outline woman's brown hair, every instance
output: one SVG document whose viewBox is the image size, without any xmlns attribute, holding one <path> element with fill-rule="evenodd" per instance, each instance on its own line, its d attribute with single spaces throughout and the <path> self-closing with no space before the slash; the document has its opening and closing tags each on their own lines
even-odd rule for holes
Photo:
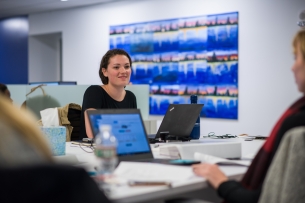
<svg viewBox="0 0 305 203">
<path fill-rule="evenodd" d="M 304 60 L 305 60 L 305 29 L 301 30 L 300 30 L 295 36 L 293 40 L 293 43 L 294 53 L 296 53 L 296 49 L 298 48 L 298 45 L 300 49 Z"/>
</svg>

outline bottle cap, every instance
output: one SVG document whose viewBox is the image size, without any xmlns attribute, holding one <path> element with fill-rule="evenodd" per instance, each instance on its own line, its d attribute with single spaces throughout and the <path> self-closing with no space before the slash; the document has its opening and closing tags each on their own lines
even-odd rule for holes
<svg viewBox="0 0 305 203">
<path fill-rule="evenodd" d="M 111 125 L 106 125 L 104 124 L 99 126 L 100 131 L 110 131 L 111 129 Z"/>
<path fill-rule="evenodd" d="M 191 103 L 197 103 L 197 95 L 191 95 L 190 97 Z"/>
</svg>

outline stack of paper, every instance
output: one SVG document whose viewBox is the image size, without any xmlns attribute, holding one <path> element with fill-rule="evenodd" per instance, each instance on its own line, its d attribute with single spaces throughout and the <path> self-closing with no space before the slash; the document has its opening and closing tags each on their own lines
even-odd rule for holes
<svg viewBox="0 0 305 203">
<path fill-rule="evenodd" d="M 251 161 L 239 160 L 230 160 L 217 157 L 209 155 L 196 152 L 194 155 L 194 159 L 202 162 L 202 163 L 219 164 L 232 165 L 236 165 L 249 166 L 251 163 Z"/>
<path fill-rule="evenodd" d="M 160 155 L 166 156 L 172 159 L 180 159 L 181 157 L 179 151 L 179 150 L 176 146 L 164 145 L 165 146 L 161 146 L 160 145 L 159 150 Z"/>
</svg>

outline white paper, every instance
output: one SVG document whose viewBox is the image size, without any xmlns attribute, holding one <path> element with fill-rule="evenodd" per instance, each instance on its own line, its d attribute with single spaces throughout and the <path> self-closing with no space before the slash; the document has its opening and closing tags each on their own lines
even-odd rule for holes
<svg viewBox="0 0 305 203">
<path fill-rule="evenodd" d="M 160 155 L 162 155 L 167 156 L 172 159 L 180 159 L 181 157 L 180 158 L 180 153 L 177 147 L 176 146 L 166 145 L 165 146 L 161 146 L 159 147 L 159 151 Z"/>
<path fill-rule="evenodd" d="M 59 126 L 59 122 L 58 109 L 56 108 L 50 108 L 40 111 L 41 118 L 43 126 L 48 127 Z"/>
<path fill-rule="evenodd" d="M 219 164 L 226 164 L 233 165 L 231 164 L 237 165 L 248 166 L 252 163 L 250 161 L 236 160 L 229 160 L 213 156 L 196 152 L 194 155 L 194 159 L 202 162 L 202 163 Z"/>
<path fill-rule="evenodd" d="M 139 181 L 165 181 L 170 182 L 187 180 L 195 176 L 193 172 L 191 167 L 179 166 L 160 164 L 156 163 L 134 162 L 120 162 L 119 166 L 118 166 L 114 172 L 114 175 L 118 178 L 126 180 Z"/>
</svg>

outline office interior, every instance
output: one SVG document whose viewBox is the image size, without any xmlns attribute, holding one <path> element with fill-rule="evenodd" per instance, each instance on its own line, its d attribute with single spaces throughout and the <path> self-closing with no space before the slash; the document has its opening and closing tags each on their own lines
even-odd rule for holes
<svg viewBox="0 0 305 203">
<path fill-rule="evenodd" d="M 252 1 L 233 0 L 229 1 L 221 0 L 214 1 L 204 0 L 194 0 L 190 1 L 178 0 L 132 0 L 128 1 L 114 1 L 82 7 L 37 13 L 30 13 L 26 16 L 28 24 L 28 33 L 21 31 L 24 35 L 28 34 L 28 44 L 19 47 L 27 46 L 27 49 L 18 50 L 28 56 L 19 61 L 14 52 L 6 51 L 4 58 L 10 58 L 20 63 L 10 67 L 2 65 L 1 81 L 8 84 L 24 84 L 28 82 L 51 81 L 76 81 L 78 85 L 101 84 L 98 74 L 98 68 L 102 56 L 109 48 L 109 26 L 176 18 L 233 12 L 239 12 L 239 38 L 238 45 L 239 51 L 238 86 L 239 90 L 238 103 L 238 120 L 201 118 L 201 135 L 213 132 L 221 134 L 228 133 L 237 135 L 244 133 L 255 135 L 268 136 L 277 119 L 289 105 L 301 95 L 296 89 L 291 68 L 293 61 L 293 57 L 291 41 L 294 35 L 299 28 L 296 24 L 299 12 L 305 8 L 304 0 L 277 0 L 267 1 L 260 0 Z M 19 83 L 15 79 L 27 73 L 28 77 Z M 162 121 L 162 116 L 150 115 L 150 119 Z M 2 23 L 15 17 L 13 16 L 1 19 Z M 3 26 L 0 32 L 11 32 Z M 15 32 L 26 28 L 15 26 Z M 9 46 L 7 40 L 5 45 Z"/>
</svg>

